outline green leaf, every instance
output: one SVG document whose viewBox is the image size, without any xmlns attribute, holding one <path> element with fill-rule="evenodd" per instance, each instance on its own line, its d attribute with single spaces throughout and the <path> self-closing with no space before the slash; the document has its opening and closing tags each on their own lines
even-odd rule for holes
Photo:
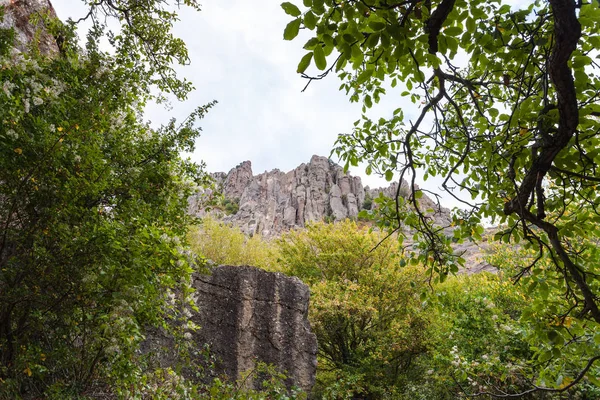
<svg viewBox="0 0 600 400">
<path fill-rule="evenodd" d="M 540 354 L 539 358 L 538 356 L 538 361 L 543 363 L 551 359 L 552 357 L 552 351 L 548 350 Z"/>
<path fill-rule="evenodd" d="M 357 77 L 356 84 L 359 85 L 360 85 L 366 82 L 373 74 L 374 70 L 372 69 L 366 69 Z"/>
<path fill-rule="evenodd" d="M 289 2 L 285 2 L 281 4 L 281 6 L 285 12 L 285 13 L 294 17 L 297 17 L 301 15 L 301 12 L 298 7 L 293 4 Z"/>
<path fill-rule="evenodd" d="M 323 70 L 326 68 L 327 64 L 325 55 L 321 46 L 317 46 L 314 50 L 314 56 L 315 64 L 319 70 Z"/>
<path fill-rule="evenodd" d="M 285 40 L 291 40 L 293 39 L 298 35 L 301 22 L 301 19 L 298 18 L 288 23 L 284 31 L 284 35 L 283 35 Z"/>
<path fill-rule="evenodd" d="M 307 41 L 303 47 L 304 49 L 309 50 L 313 50 L 315 46 L 320 45 L 320 41 L 316 38 L 313 37 Z"/>
<path fill-rule="evenodd" d="M 368 24 L 371 29 L 376 32 L 379 31 L 383 30 L 386 26 L 386 24 L 382 22 L 376 21 L 372 21 Z"/>
<path fill-rule="evenodd" d="M 311 7 L 312 11 L 319 15 L 323 15 L 325 12 L 324 0 L 312 0 L 312 4 Z"/>
<path fill-rule="evenodd" d="M 467 18 L 466 22 L 466 26 L 467 32 L 468 32 L 472 33 L 476 31 L 476 24 L 474 19 L 472 18 Z"/>
<path fill-rule="evenodd" d="M 313 57 L 313 52 L 309 52 L 303 56 L 299 64 L 298 63 L 297 72 L 300 73 L 304 73 L 310 64 L 311 61 Z"/>
<path fill-rule="evenodd" d="M 389 170 L 388 169 L 385 173 L 385 178 L 387 181 L 391 181 L 393 178 L 393 171 Z"/>
<path fill-rule="evenodd" d="M 312 30 L 315 28 L 318 21 L 318 17 L 314 15 L 314 13 L 310 10 L 305 14 L 304 19 L 304 24 L 308 29 Z"/>
<path fill-rule="evenodd" d="M 455 26 L 447 28 L 443 31 L 445 35 L 452 36 L 454 36 L 453 37 L 461 34 L 462 32 L 462 28 L 457 26 Z"/>
<path fill-rule="evenodd" d="M 377 46 L 378 42 L 379 42 L 380 34 L 376 33 L 371 33 L 366 42 L 366 46 L 369 48 L 373 48 Z"/>
<path fill-rule="evenodd" d="M 590 57 L 586 56 L 575 56 L 572 61 L 572 67 L 575 68 L 581 68 L 592 63 L 592 59 Z"/>
<path fill-rule="evenodd" d="M 587 374 L 586 377 L 593 385 L 600 387 L 600 378 L 597 378 L 591 375 L 592 374 Z"/>
</svg>

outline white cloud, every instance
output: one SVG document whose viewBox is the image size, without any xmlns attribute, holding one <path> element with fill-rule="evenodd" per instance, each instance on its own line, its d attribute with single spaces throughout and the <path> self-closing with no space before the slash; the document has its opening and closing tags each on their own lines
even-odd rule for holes
<svg viewBox="0 0 600 400">
<path fill-rule="evenodd" d="M 149 107 L 147 115 L 155 123 L 165 122 L 172 117 L 182 119 L 197 106 L 215 99 L 219 102 L 202 123 L 204 132 L 191 159 L 206 161 L 209 171 L 226 171 L 245 160 L 251 160 L 255 173 L 276 168 L 287 171 L 304 162 L 308 162 L 313 154 L 328 155 L 338 134 L 350 132 L 354 121 L 360 117 L 360 105 L 349 103 L 346 94 L 338 91 L 340 81 L 334 76 L 312 83 L 306 92 L 300 93 L 306 83 L 296 72 L 297 63 L 305 52 L 302 48 L 308 32 L 301 32 L 301 37 L 289 43 L 283 40 L 283 28 L 292 19 L 280 9 L 280 0 L 202 0 L 202 11 L 197 13 L 185 8 L 180 14 L 181 21 L 175 26 L 175 34 L 186 42 L 191 60 L 191 66 L 177 69 L 197 87 L 186 103 L 174 103 L 171 111 L 157 106 Z M 370 115 L 389 116 L 393 110 L 404 105 L 406 118 L 412 119 L 419 111 L 405 99 L 398 96 L 399 91 L 395 88 Z M 70 16 L 77 18 L 85 14 L 85 5 L 79 0 L 54 0 L 53 4 L 59 16 L 64 19 Z M 362 176 L 366 184 L 378 186 L 387 184 L 385 180 L 366 176 L 361 168 L 352 168 L 352 173 Z M 436 190 L 434 181 L 425 186 Z"/>
</svg>

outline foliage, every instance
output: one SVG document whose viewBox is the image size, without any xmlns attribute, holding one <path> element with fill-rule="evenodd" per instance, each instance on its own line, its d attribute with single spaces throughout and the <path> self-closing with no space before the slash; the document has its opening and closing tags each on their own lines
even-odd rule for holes
<svg viewBox="0 0 600 400">
<path fill-rule="evenodd" d="M 483 391 L 496 387 L 501 387 L 511 390 L 520 390 L 528 387 L 527 374 L 530 368 L 528 361 L 532 353 L 526 340 L 527 325 L 519 323 L 523 303 L 529 300 L 518 289 L 508 281 L 486 273 L 470 276 L 462 275 L 450 279 L 435 287 L 435 296 L 430 299 L 440 322 L 438 334 L 441 340 L 436 342 L 435 350 L 423 364 L 434 371 L 427 383 L 433 389 L 457 396 L 462 391 L 472 392 Z"/>
<path fill-rule="evenodd" d="M 228 383 L 217 378 L 213 383 L 203 390 L 204 396 L 208 395 L 211 400 L 277 400 L 287 400 L 296 399 L 301 400 L 306 399 L 306 394 L 295 388 L 288 390 L 284 384 L 286 376 L 277 371 L 274 367 L 266 365 L 262 363 L 258 363 L 252 370 L 246 371 L 240 379 L 234 384 Z M 261 381 L 260 389 L 247 388 L 247 380 L 254 376 L 259 376 Z"/>
<path fill-rule="evenodd" d="M 348 166 L 367 162 L 367 173 L 376 172 L 389 179 L 409 179 L 410 197 L 380 201 L 374 216 L 380 226 L 394 231 L 404 224 L 413 227 L 421 243 L 413 255 L 441 281 L 464 260 L 452 252 L 451 243 L 469 238 L 480 239 L 482 231 L 478 226 L 484 218 L 504 226 L 495 239 L 516 242 L 521 241 L 538 252 L 531 264 L 520 263 L 521 275 L 539 283 L 529 287 L 541 308 L 525 317 L 543 321 L 569 320 L 576 328 L 558 332 L 548 327 L 534 331 L 544 351 L 538 355 L 540 374 L 560 375 L 563 362 L 578 364 L 581 372 L 567 385 L 542 379 L 536 383 L 550 385 L 536 391 L 565 390 L 577 383 L 600 356 L 600 345 L 592 340 L 600 323 L 600 268 L 597 240 L 600 236 L 597 185 L 600 180 L 598 134 L 600 130 L 600 69 L 595 59 L 600 42 L 597 28 L 600 17 L 600 3 L 564 0 L 530 1 L 518 10 L 500 1 L 409 0 L 393 3 L 383 0 L 303 0 L 304 10 L 286 1 L 281 7 L 293 18 L 284 31 L 284 39 L 294 39 L 302 27 L 313 34 L 304 47 L 307 51 L 297 68 L 310 82 L 336 71 L 350 100 L 363 103 L 363 114 L 352 133 L 339 136 L 335 150 Z M 454 213 L 454 237 L 447 237 L 442 229 L 435 226 L 417 201 L 424 193 L 415 186 L 416 173 L 439 179 L 441 190 L 464 204 L 464 210 Z M 365 114 L 391 88 L 417 106 L 396 109 L 392 115 L 373 120 Z M 312 62 L 321 73 L 312 77 L 305 73 Z M 557 296 L 551 307 L 543 307 L 545 296 Z M 552 261 L 548 269 L 539 262 L 546 258 Z"/>
<path fill-rule="evenodd" d="M 141 398 L 151 398 L 155 400 L 187 399 L 194 400 L 287 400 L 296 399 L 301 400 L 306 399 L 306 394 L 295 388 L 288 390 L 285 384 L 286 376 L 276 371 L 275 367 L 258 362 L 254 368 L 243 373 L 239 379 L 233 382 L 224 377 L 216 378 L 208 384 L 194 384 L 184 378 L 176 371 L 170 368 L 158 368 L 150 373 L 143 376 L 142 381 L 137 383 L 136 393 L 130 395 L 137 395 Z M 259 388 L 250 388 L 248 384 L 249 379 L 258 377 Z"/>
<path fill-rule="evenodd" d="M 200 4 L 195 0 L 158 1 L 154 0 L 102 0 L 98 1 L 84 1 L 88 7 L 88 13 L 77 21 L 68 20 L 67 25 L 73 26 L 85 21 L 91 24 L 91 31 L 96 32 L 98 40 L 105 38 L 112 47 L 114 55 L 114 63 L 127 68 L 128 73 L 138 78 L 138 88 L 147 95 L 153 87 L 158 89 L 158 100 L 164 100 L 164 93 L 171 93 L 182 101 L 193 88 L 190 82 L 178 77 L 173 64 L 186 65 L 190 62 L 185 42 L 173 35 L 172 30 L 182 6 L 188 7 L 196 11 L 200 11 Z"/>
<path fill-rule="evenodd" d="M 224 199 L 222 204 L 227 215 L 232 215 L 236 214 L 239 210 L 239 199 L 229 200 L 231 199 Z"/>
<path fill-rule="evenodd" d="M 0 398 L 17 398 L 43 395 L 60 399 L 81 396 L 92 385 L 110 385 L 111 392 L 119 394 L 138 382 L 143 366 L 137 349 L 146 325 L 162 325 L 174 304 L 167 301 L 168 293 L 176 288 L 186 295 L 192 266 L 182 243 L 191 220 L 186 213 L 187 197 L 208 180 L 201 167 L 179 157 L 182 151 L 192 151 L 200 130 L 195 124 L 213 104 L 200 107 L 179 125 L 173 120 L 158 129 L 152 129 L 141 120 L 142 106 L 149 97 L 146 92 L 151 80 L 116 55 L 111 57 L 98 50 L 99 32 L 91 32 L 85 52 L 76 47 L 74 32 L 56 23 L 54 33 L 65 38 L 60 56 L 45 59 L 34 49 L 26 54 L 8 51 L 1 60 L 0 79 L 0 235 Z"/>
<path fill-rule="evenodd" d="M 367 191 L 366 191 L 364 200 L 362 205 L 362 209 L 365 210 L 371 210 L 373 202 L 373 200 L 371 194 Z"/>
<path fill-rule="evenodd" d="M 191 248 L 195 253 L 204 257 L 218 265 L 250 265 L 272 271 L 278 271 L 276 248 L 264 240 L 260 235 L 246 236 L 237 228 L 207 216 L 202 219 L 201 225 L 192 227 L 188 236 Z"/>
<path fill-rule="evenodd" d="M 537 261 L 529 273 L 523 274 L 522 266 L 524 262 L 530 266 L 539 255 L 535 250 L 518 247 L 508 247 L 496 244 L 488 261 L 500 267 L 502 272 L 520 281 L 524 295 L 527 296 L 526 306 L 522 306 L 522 318 L 530 327 L 526 338 L 534 351 L 536 363 L 542 363 L 551 367 L 540 371 L 539 380 L 548 385 L 565 386 L 573 382 L 580 373 L 580 360 L 587 360 L 594 356 L 600 343 L 599 328 L 595 323 L 571 317 L 565 309 L 563 291 L 555 290 L 561 286 L 562 279 L 553 269 L 553 261 L 545 257 Z M 591 393 L 599 394 L 600 382 L 597 378 L 600 368 L 590 364 L 590 373 L 583 381 L 599 387 L 595 389 L 580 389 L 591 398 Z"/>
<path fill-rule="evenodd" d="M 279 242 L 281 265 L 285 273 L 299 277 L 309 284 L 311 291 L 311 306 L 309 317 L 319 343 L 318 386 L 314 391 L 324 398 L 349 398 L 353 396 L 364 396 L 368 398 L 382 398 L 391 394 L 400 384 L 413 359 L 427 350 L 426 326 L 429 322 L 422 312 L 418 296 L 424 278 L 414 269 L 402 269 L 399 265 L 399 254 L 396 245 L 390 241 L 384 242 L 374 249 L 382 237 L 363 228 L 358 228 L 355 222 L 347 220 L 334 224 L 316 223 L 303 230 L 286 233 Z"/>
</svg>

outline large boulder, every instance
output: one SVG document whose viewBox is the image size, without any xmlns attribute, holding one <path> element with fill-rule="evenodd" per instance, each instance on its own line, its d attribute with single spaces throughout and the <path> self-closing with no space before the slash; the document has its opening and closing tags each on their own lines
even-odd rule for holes
<svg viewBox="0 0 600 400">
<path fill-rule="evenodd" d="M 181 369 L 182 374 L 189 379 L 209 384 L 215 378 L 225 375 L 231 381 L 243 381 L 247 388 L 259 389 L 261 375 L 252 373 L 259 362 L 274 366 L 280 372 L 287 376 L 286 385 L 289 389 L 296 387 L 309 393 L 314 385 L 317 361 L 317 341 L 308 321 L 309 288 L 297 278 L 246 266 L 220 266 L 212 269 L 210 274 L 195 274 L 192 283 L 195 292 L 191 295 L 197 307 L 191 307 L 181 300 L 181 293 L 172 295 L 174 309 L 172 326 L 183 333 L 184 344 L 189 350 L 189 358 L 182 359 L 174 349 L 177 345 L 174 337 L 164 329 L 146 328 L 146 338 L 141 347 L 141 352 L 149 356 L 150 366 L 155 367 Z"/>
<path fill-rule="evenodd" d="M 311 331 L 308 320 L 309 288 L 297 278 L 278 273 L 267 272 L 253 267 L 219 266 L 209 275 L 197 275 L 192 285 L 196 289 L 195 298 L 199 311 L 189 318 L 201 328 L 192 334 L 195 342 L 199 345 L 208 344 L 211 354 L 216 360 L 216 374 L 223 373 L 232 378 L 240 378 L 244 372 L 252 370 L 258 361 L 273 365 L 288 376 L 287 383 L 289 387 L 296 386 L 308 392 L 314 384 L 316 370 L 317 338 Z M 258 384 L 251 377 L 246 383 L 254 387 Z"/>
</svg>

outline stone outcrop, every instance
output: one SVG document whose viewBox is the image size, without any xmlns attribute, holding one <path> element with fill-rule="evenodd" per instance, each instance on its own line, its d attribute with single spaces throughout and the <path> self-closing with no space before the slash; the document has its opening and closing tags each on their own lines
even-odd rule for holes
<svg viewBox="0 0 600 400">
<path fill-rule="evenodd" d="M 245 188 L 249 185 L 253 178 L 251 163 L 250 161 L 244 161 L 235 168 L 230 171 L 225 177 L 222 184 L 222 189 L 228 198 L 240 198 L 244 192 Z"/>
<path fill-rule="evenodd" d="M 309 392 L 315 380 L 317 345 L 316 336 L 311 332 L 308 320 L 309 288 L 297 278 L 277 273 L 268 272 L 252 267 L 221 266 L 214 269 L 211 275 L 196 277 L 193 283 L 196 299 L 199 311 L 191 316 L 191 320 L 201 328 L 193 334 L 193 340 L 200 345 L 208 342 L 211 354 L 216 360 L 216 374 L 223 373 L 232 378 L 239 378 L 243 372 L 249 371 L 260 361 L 274 365 L 288 376 L 288 386 L 296 386 Z M 247 383 L 255 387 L 258 383 L 250 378 Z"/>
<path fill-rule="evenodd" d="M 343 168 L 327 158 L 314 155 L 308 164 L 303 164 L 289 172 L 285 173 L 277 169 L 254 176 L 249 161 L 243 162 L 227 174 L 220 173 L 212 174 L 226 199 L 239 201 L 239 209 L 235 215 L 225 216 L 225 220 L 239 227 L 245 233 L 249 235 L 259 233 L 266 237 L 271 237 L 290 229 L 304 226 L 311 221 L 327 220 L 332 221 L 356 217 L 364 205 L 365 196 L 376 197 L 382 192 L 389 197 L 394 197 L 397 189 L 397 182 L 387 188 L 371 189 L 363 187 L 360 177 L 356 177 L 344 172 Z M 424 195 L 420 201 L 428 208 L 433 208 L 438 211 L 433 216 L 440 225 L 448 225 L 450 220 L 449 210 L 439 207 Z M 190 200 L 191 212 L 197 215 L 202 215 L 201 201 L 197 195 Z M 406 191 L 400 194 L 409 193 L 406 185 Z"/>
<path fill-rule="evenodd" d="M 58 53 L 59 49 L 55 38 L 47 32 L 41 20 L 35 24 L 32 23 L 31 17 L 37 14 L 48 13 L 50 17 L 57 17 L 52 4 L 47 0 L 0 0 L 0 6 L 4 6 L 5 15 L 3 20 L 0 21 L 0 28 L 13 28 L 15 33 L 15 41 L 14 46 L 17 51 L 24 52 L 27 50 L 27 46 L 35 40 L 37 40 L 35 44 L 42 54 L 49 55 Z"/>
<path fill-rule="evenodd" d="M 180 369 L 184 376 L 195 381 L 210 384 L 213 379 L 225 376 L 231 381 L 243 381 L 247 388 L 259 389 L 262 376 L 253 369 L 260 362 L 273 366 L 288 377 L 285 383 L 289 390 L 295 386 L 309 393 L 314 385 L 317 361 L 317 340 L 311 329 L 308 319 L 309 289 L 302 281 L 296 278 L 247 266 L 219 266 L 212 269 L 210 274 L 195 274 L 192 280 L 194 308 L 183 302 L 179 294 L 172 295 L 175 318 L 170 323 L 182 329 L 192 359 L 182 359 L 174 349 L 176 345 L 174 338 L 162 329 L 148 328 L 145 333 L 147 339 L 142 343 L 141 351 L 149 357 L 151 367 Z"/>
</svg>

